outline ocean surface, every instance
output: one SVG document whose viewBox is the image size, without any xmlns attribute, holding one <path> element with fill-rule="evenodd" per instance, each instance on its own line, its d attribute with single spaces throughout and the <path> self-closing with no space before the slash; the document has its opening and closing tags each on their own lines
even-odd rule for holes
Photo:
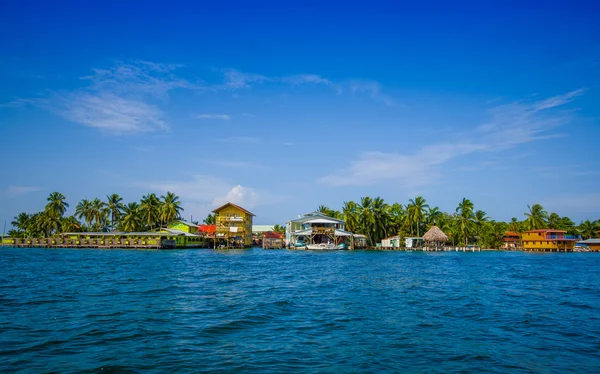
<svg viewBox="0 0 600 374">
<path fill-rule="evenodd" d="M 0 249 L 0 373 L 79 372 L 126 373 L 203 372 L 403 372 L 524 372 L 553 373 L 600 371 L 600 255 L 589 253 L 531 253 L 509 252 L 448 253 L 339 251 L 323 253 L 260 249 L 217 251 L 208 249 L 165 251 L 40 249 L 7 249 Z"/>
</svg>

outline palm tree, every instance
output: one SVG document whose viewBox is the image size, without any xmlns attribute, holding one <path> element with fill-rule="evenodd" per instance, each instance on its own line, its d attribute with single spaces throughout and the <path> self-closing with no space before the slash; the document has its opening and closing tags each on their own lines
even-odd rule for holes
<svg viewBox="0 0 600 374">
<path fill-rule="evenodd" d="M 375 219 L 373 213 L 372 206 L 373 200 L 369 197 L 361 197 L 361 203 L 357 205 L 358 219 L 364 235 L 366 235 L 371 245 L 374 246 L 373 235 L 373 228 Z"/>
<path fill-rule="evenodd" d="M 181 207 L 181 203 L 178 196 L 171 192 L 167 192 L 165 196 L 161 196 L 162 202 L 159 214 L 161 223 L 168 223 L 172 221 L 181 217 L 181 213 L 184 209 Z"/>
<path fill-rule="evenodd" d="M 394 234 L 398 235 L 402 232 L 405 225 L 406 219 L 406 212 L 403 205 L 398 203 L 394 203 L 389 207 L 388 214 L 387 232 L 390 234 Z"/>
<path fill-rule="evenodd" d="M 558 214 L 553 212 L 548 217 L 548 228 L 553 229 L 560 229 L 561 223 L 561 218 Z"/>
<path fill-rule="evenodd" d="M 89 230 L 90 226 L 94 219 L 92 209 L 92 205 L 90 201 L 86 199 L 82 199 L 78 204 L 75 211 L 75 216 L 80 219 L 84 219 Z"/>
<path fill-rule="evenodd" d="M 63 232 L 75 232 L 79 231 L 81 227 L 81 223 L 79 222 L 75 216 L 70 216 L 68 217 L 64 217 L 61 221 L 61 227 Z"/>
<path fill-rule="evenodd" d="M 95 198 L 91 203 L 90 210 L 90 214 L 93 219 L 95 231 L 100 231 L 106 227 L 106 223 L 108 216 L 108 210 L 105 203 L 101 200 L 99 198 Z"/>
<path fill-rule="evenodd" d="M 439 227 L 440 223 L 443 218 L 443 212 L 441 212 L 437 206 L 433 208 L 429 207 L 426 213 L 426 221 L 427 225 L 434 225 Z"/>
<path fill-rule="evenodd" d="M 545 228 L 547 224 L 548 213 L 546 212 L 540 204 L 535 204 L 532 206 L 528 205 L 529 213 L 524 214 L 527 218 L 524 223 L 528 230 L 535 230 Z"/>
<path fill-rule="evenodd" d="M 124 208 L 123 199 L 117 194 L 113 194 L 111 195 L 107 195 L 107 199 L 106 206 L 108 210 L 111 220 L 111 228 L 114 229 L 120 218 L 122 214 Z"/>
<path fill-rule="evenodd" d="M 353 200 L 348 202 L 344 202 L 343 205 L 342 212 L 346 227 L 347 230 L 356 233 L 361 233 L 365 232 L 360 228 L 360 221 L 358 211 L 358 206 Z"/>
<path fill-rule="evenodd" d="M 11 223 L 12 226 L 16 228 L 18 232 L 27 233 L 27 232 L 31 223 L 31 219 L 30 215 L 24 212 L 23 212 L 18 215 L 19 216 L 14 217 L 14 219 Z"/>
<path fill-rule="evenodd" d="M 581 222 L 578 228 L 579 233 L 582 235 L 583 239 L 593 238 L 595 234 L 599 229 L 597 223 L 594 221 L 590 221 L 588 218 L 588 220 Z"/>
<path fill-rule="evenodd" d="M 47 199 L 48 203 L 45 208 L 48 213 L 54 217 L 60 219 L 65 214 L 66 208 L 70 206 L 66 201 L 66 197 L 62 193 L 58 192 L 52 192 Z"/>
<path fill-rule="evenodd" d="M 216 220 L 215 215 L 209 213 L 205 219 L 203 221 L 204 224 L 210 225 L 214 225 L 216 222 Z"/>
<path fill-rule="evenodd" d="M 467 245 L 470 234 L 474 227 L 474 205 L 469 199 L 463 198 L 459 204 L 456 210 L 457 214 L 458 214 L 456 223 L 458 231 L 464 240 L 465 245 Z"/>
<path fill-rule="evenodd" d="M 373 199 L 371 207 L 373 216 L 372 238 L 375 244 L 380 241 L 387 236 L 387 232 L 388 222 L 390 219 L 390 207 L 386 204 L 382 198 L 378 197 Z"/>
<path fill-rule="evenodd" d="M 132 202 L 123 207 L 123 215 L 119 225 L 121 230 L 128 232 L 132 232 L 140 230 L 141 224 L 141 216 L 138 203 L 136 202 Z"/>
<path fill-rule="evenodd" d="M 412 229 L 412 225 L 416 226 L 416 231 L 418 238 L 420 235 L 420 229 L 421 225 L 425 220 L 425 211 L 429 206 L 424 198 L 420 196 L 416 196 L 418 197 L 409 200 L 409 204 L 407 206 L 407 216 L 409 221 L 409 225 L 411 225 L 411 234 L 413 233 Z"/>
<path fill-rule="evenodd" d="M 408 200 L 408 204 L 406 207 L 406 211 L 409 225 L 411 226 L 411 235 L 415 232 L 412 230 L 413 224 L 417 232 L 417 236 L 421 236 L 421 226 L 425 221 L 425 211 L 430 207 L 422 196 L 417 196 L 416 198 Z"/>
<path fill-rule="evenodd" d="M 475 230 L 475 235 L 479 238 L 482 234 L 484 226 L 485 223 L 489 221 L 489 217 L 487 216 L 485 211 L 481 210 L 476 210 L 473 217 Z"/>
<path fill-rule="evenodd" d="M 522 222 L 519 222 L 517 218 L 516 217 L 512 217 L 511 220 L 508 225 L 508 230 L 517 233 L 519 233 L 523 231 L 522 228 Z"/>
<path fill-rule="evenodd" d="M 142 218 L 148 229 L 151 229 L 155 226 L 159 219 L 159 214 L 160 202 L 154 193 L 149 193 L 141 199 L 139 208 L 142 216 Z"/>
</svg>

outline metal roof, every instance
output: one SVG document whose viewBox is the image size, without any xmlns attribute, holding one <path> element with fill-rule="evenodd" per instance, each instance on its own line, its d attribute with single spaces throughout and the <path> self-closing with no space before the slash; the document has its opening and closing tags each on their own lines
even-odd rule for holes
<svg viewBox="0 0 600 374">
<path fill-rule="evenodd" d="M 575 244 L 600 244 L 600 238 L 591 238 L 581 241 L 579 241 Z"/>
<path fill-rule="evenodd" d="M 180 230 L 167 228 L 163 230 L 165 230 L 173 234 L 175 234 L 179 236 L 181 235 L 189 237 L 196 237 L 200 235 L 197 235 L 193 234 Z"/>
<path fill-rule="evenodd" d="M 168 232 L 70 232 L 68 233 L 62 233 L 61 235 L 71 235 L 104 236 L 177 236 L 181 235 Z"/>
<path fill-rule="evenodd" d="M 293 222 L 298 223 L 305 223 L 312 220 L 316 219 L 320 217 L 321 218 L 329 219 L 338 223 L 344 223 L 344 221 L 330 217 L 318 212 L 314 212 L 306 214 L 305 215 L 297 219 L 291 220 L 287 222 L 289 223 Z"/>
<path fill-rule="evenodd" d="M 181 220 L 178 220 L 174 222 L 179 222 L 191 227 L 195 227 L 197 228 L 200 226 L 198 225 L 188 221 Z"/>
<path fill-rule="evenodd" d="M 229 202 L 217 208 L 212 211 L 213 213 L 217 213 L 223 209 L 228 206 L 232 206 L 241 210 L 247 214 L 252 215 L 250 216 L 255 216 L 254 214 L 247 210 L 237 205 L 230 202 Z"/>
<path fill-rule="evenodd" d="M 252 225 L 252 232 L 260 233 L 265 232 L 274 231 L 274 225 Z"/>
</svg>

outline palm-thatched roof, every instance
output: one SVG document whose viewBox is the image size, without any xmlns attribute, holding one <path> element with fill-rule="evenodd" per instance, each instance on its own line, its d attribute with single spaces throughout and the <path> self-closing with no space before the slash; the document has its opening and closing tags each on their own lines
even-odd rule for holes
<svg viewBox="0 0 600 374">
<path fill-rule="evenodd" d="M 447 235 L 442 232 L 437 226 L 432 226 L 423 236 L 424 241 L 429 242 L 446 242 L 448 239 Z"/>
</svg>

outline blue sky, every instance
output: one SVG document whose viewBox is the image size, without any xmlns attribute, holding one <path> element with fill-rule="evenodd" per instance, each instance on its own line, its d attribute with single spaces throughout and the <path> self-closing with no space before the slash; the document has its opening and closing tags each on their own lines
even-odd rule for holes
<svg viewBox="0 0 600 374">
<path fill-rule="evenodd" d="M 370 195 L 405 204 L 419 194 L 443 211 L 453 211 L 464 196 L 497 220 L 523 219 L 528 204 L 540 203 L 549 211 L 581 220 L 600 218 L 600 99 L 600 6 L 595 2 L 382 2 L 325 2 L 308 0 L 283 2 L 79 2 L 5 1 L 0 6 L 0 106 L 2 177 L 0 181 L 0 219 L 9 223 L 17 213 L 42 210 L 49 192 L 62 191 L 73 209 L 79 200 L 118 193 L 130 202 L 149 192 L 176 192 L 184 204 L 186 218 L 202 219 L 217 205 L 231 200 L 256 213 L 256 223 L 283 223 L 322 204 L 339 210 L 343 202 Z"/>
</svg>

